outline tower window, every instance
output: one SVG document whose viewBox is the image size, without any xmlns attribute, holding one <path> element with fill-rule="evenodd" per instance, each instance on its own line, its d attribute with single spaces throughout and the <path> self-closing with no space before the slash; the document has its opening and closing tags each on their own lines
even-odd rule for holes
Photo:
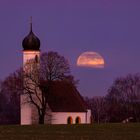
<svg viewBox="0 0 140 140">
<path fill-rule="evenodd" d="M 76 117 L 75 122 L 76 124 L 80 124 L 81 122 L 81 118 L 80 117 Z"/>
<path fill-rule="evenodd" d="M 37 54 L 35 57 L 35 62 L 38 63 L 39 63 L 39 60 Z"/>
<path fill-rule="evenodd" d="M 72 124 L 73 122 L 73 121 L 72 117 L 68 117 L 67 120 L 67 124 Z"/>
</svg>

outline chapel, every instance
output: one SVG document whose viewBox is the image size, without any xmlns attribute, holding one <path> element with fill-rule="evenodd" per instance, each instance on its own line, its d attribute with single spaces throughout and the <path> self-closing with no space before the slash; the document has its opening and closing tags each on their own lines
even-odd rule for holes
<svg viewBox="0 0 140 140">
<path fill-rule="evenodd" d="M 56 81 L 54 82 L 53 83 L 53 87 L 52 85 L 50 94 L 51 93 L 48 98 L 47 106 L 48 110 L 45 117 L 45 123 L 54 124 L 78 124 L 82 123 L 83 124 L 87 124 L 91 123 L 91 111 L 88 107 L 83 98 L 80 94 L 76 87 L 64 82 Z M 23 52 L 23 69 L 27 62 L 31 59 L 41 58 L 40 57 L 40 51 L 41 53 L 40 44 L 40 40 L 34 33 L 32 27 L 32 21 L 30 24 L 30 30 L 28 35 L 24 38 L 22 42 Z M 38 116 L 37 111 L 34 107 L 33 105 L 27 103 L 23 103 L 23 100 L 27 100 L 29 98 L 25 95 L 21 95 L 20 103 L 21 107 L 21 125 L 26 125 L 37 124 L 38 122 Z"/>
</svg>

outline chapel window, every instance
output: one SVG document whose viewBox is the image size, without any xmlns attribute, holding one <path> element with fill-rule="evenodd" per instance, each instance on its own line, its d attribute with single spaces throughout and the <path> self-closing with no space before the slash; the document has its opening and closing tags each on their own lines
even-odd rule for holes
<svg viewBox="0 0 140 140">
<path fill-rule="evenodd" d="M 35 57 L 35 62 L 38 63 L 39 63 L 39 59 L 37 55 Z"/>
<path fill-rule="evenodd" d="M 73 122 L 73 121 L 72 117 L 68 117 L 67 120 L 67 124 L 72 124 Z"/>
<path fill-rule="evenodd" d="M 76 117 L 75 122 L 76 124 L 80 124 L 81 122 L 81 118 L 80 117 Z"/>
</svg>

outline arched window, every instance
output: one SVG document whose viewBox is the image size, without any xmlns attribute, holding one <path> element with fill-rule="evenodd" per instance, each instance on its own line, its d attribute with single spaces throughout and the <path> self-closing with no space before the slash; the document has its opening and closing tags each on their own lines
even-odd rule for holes
<svg viewBox="0 0 140 140">
<path fill-rule="evenodd" d="M 81 118 L 80 117 L 76 117 L 75 122 L 76 124 L 80 124 L 81 122 Z"/>
<path fill-rule="evenodd" d="M 72 124 L 73 122 L 73 121 L 72 117 L 68 117 L 67 120 L 67 124 Z"/>
</svg>

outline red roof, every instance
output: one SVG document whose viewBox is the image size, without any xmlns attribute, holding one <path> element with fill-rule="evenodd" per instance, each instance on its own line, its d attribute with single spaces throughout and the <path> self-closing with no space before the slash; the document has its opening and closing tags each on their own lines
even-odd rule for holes
<svg viewBox="0 0 140 140">
<path fill-rule="evenodd" d="M 68 83 L 60 81 L 55 81 L 51 87 L 50 91 L 51 91 L 49 95 L 48 96 L 48 104 L 52 111 L 55 112 L 86 112 L 87 108 L 87 106 L 84 100 L 76 88 L 72 85 Z"/>
</svg>

